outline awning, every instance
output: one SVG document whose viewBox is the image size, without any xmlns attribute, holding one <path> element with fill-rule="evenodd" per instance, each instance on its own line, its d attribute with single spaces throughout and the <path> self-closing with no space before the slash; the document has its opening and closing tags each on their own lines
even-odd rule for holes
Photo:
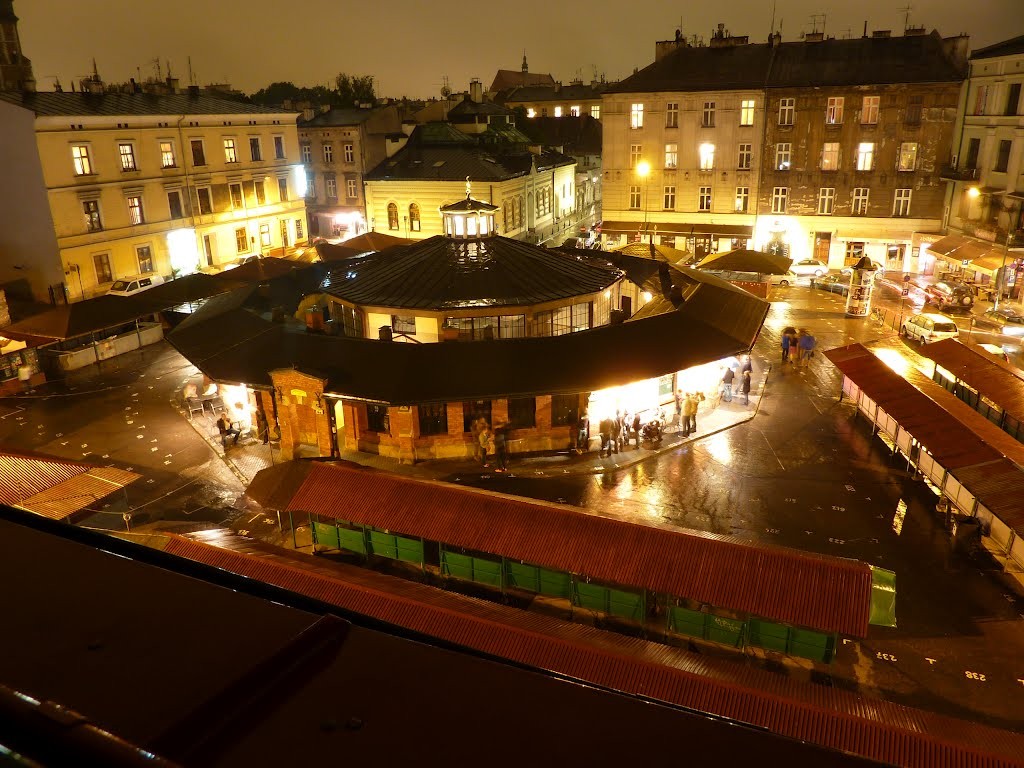
<svg viewBox="0 0 1024 768">
<path fill-rule="evenodd" d="M 789 270 L 792 260 L 788 258 L 746 249 L 738 249 L 733 251 L 710 255 L 697 265 L 697 269 L 735 272 L 783 275 Z"/>
<path fill-rule="evenodd" d="M 958 235 L 948 235 L 927 247 L 930 253 L 940 256 L 947 256 L 960 247 L 968 242 L 968 238 Z"/>
</svg>

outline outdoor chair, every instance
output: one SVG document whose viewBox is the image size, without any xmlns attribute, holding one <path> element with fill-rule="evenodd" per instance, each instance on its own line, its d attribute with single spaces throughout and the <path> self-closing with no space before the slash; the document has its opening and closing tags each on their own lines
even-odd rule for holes
<svg viewBox="0 0 1024 768">
<path fill-rule="evenodd" d="M 204 403 L 199 397 L 189 397 L 185 399 L 188 410 L 190 420 L 196 412 L 200 414 L 204 413 Z"/>
</svg>

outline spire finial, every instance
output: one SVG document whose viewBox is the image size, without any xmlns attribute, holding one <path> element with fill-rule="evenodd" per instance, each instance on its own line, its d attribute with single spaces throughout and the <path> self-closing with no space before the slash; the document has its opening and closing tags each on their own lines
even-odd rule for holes
<svg viewBox="0 0 1024 768">
<path fill-rule="evenodd" d="M 528 66 L 527 61 L 526 50 L 524 49 L 522 64 L 522 72 L 527 74 L 528 70 Z"/>
<path fill-rule="evenodd" d="M 467 200 L 471 199 L 471 180 L 470 176 L 466 176 L 466 194 Z"/>
</svg>

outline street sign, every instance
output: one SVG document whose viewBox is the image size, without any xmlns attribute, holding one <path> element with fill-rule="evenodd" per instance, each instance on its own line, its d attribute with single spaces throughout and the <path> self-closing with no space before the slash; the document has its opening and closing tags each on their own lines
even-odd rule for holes
<svg viewBox="0 0 1024 768">
<path fill-rule="evenodd" d="M 908 287 L 904 287 L 901 292 L 901 295 L 905 297 L 909 295 L 909 289 Z"/>
<path fill-rule="evenodd" d="M 911 275 L 909 274 L 904 274 L 903 277 L 903 282 L 908 284 L 911 280 Z"/>
</svg>

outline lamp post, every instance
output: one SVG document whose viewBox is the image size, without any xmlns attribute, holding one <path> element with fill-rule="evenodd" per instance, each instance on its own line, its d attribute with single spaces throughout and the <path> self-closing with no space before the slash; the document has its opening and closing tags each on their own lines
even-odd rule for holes
<svg viewBox="0 0 1024 768">
<path fill-rule="evenodd" d="M 644 180 L 643 199 L 643 208 L 644 212 L 643 227 L 643 232 L 646 233 L 648 218 L 648 191 L 649 187 L 648 182 L 651 169 L 650 163 L 644 160 L 640 160 L 637 164 L 635 168 L 636 173 L 640 178 Z M 653 237 L 651 237 L 651 243 L 653 246 Z"/>
<path fill-rule="evenodd" d="M 1005 271 L 1011 237 L 1011 228 L 1014 216 L 1014 207 L 1007 207 L 1007 221 L 1001 265 L 997 282 L 997 292 L 993 308 L 993 310 L 997 310 L 1006 287 L 1006 275 Z"/>
</svg>

